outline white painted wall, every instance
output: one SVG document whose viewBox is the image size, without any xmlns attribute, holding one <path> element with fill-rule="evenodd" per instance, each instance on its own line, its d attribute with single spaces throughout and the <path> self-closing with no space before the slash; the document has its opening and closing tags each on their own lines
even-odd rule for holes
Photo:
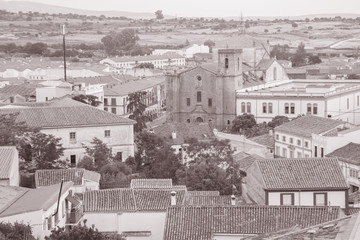
<svg viewBox="0 0 360 240">
<path fill-rule="evenodd" d="M 119 221 L 118 214 L 119 213 L 94 213 L 84 212 L 83 220 L 84 219 L 88 220 L 87 221 L 87 225 L 90 226 L 94 225 L 100 232 L 111 232 L 118 231 L 118 225 L 119 227 L 118 219 Z"/>
</svg>

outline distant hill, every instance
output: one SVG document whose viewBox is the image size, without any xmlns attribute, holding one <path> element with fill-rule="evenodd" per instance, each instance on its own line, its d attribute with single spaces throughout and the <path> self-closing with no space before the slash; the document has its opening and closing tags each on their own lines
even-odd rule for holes
<svg viewBox="0 0 360 240">
<path fill-rule="evenodd" d="M 337 16 L 341 16 L 343 18 L 355 18 L 360 17 L 360 14 L 344 13 L 332 13 L 330 14 L 310 14 L 306 15 L 290 16 L 245 16 L 244 19 L 247 20 L 256 20 L 258 19 L 267 20 L 282 19 L 297 20 L 309 18 L 310 20 L 316 18 L 333 18 Z M 239 16 L 235 16 L 237 17 L 225 17 L 226 20 L 235 19 L 239 20 Z"/>
<path fill-rule="evenodd" d="M 155 13 L 141 12 L 136 12 L 114 11 L 96 11 L 79 9 L 63 7 L 59 6 L 34 2 L 16 1 L 10 1 L 0 0 L 0 9 L 9 11 L 10 12 L 16 12 L 16 13 L 20 11 L 25 12 L 30 12 L 28 11 L 36 12 L 54 14 L 62 13 L 63 14 L 71 13 L 76 14 L 92 16 L 99 16 L 103 15 L 107 17 L 121 17 L 121 16 L 134 19 L 150 19 L 155 18 Z M 165 15 L 164 18 L 168 18 L 172 16 Z"/>
</svg>

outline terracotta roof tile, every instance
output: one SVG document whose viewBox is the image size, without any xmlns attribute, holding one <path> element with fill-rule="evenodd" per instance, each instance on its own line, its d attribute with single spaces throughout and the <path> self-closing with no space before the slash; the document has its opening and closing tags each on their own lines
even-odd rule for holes
<svg viewBox="0 0 360 240">
<path fill-rule="evenodd" d="M 15 158 L 17 158 L 18 151 L 17 153 L 16 147 L 12 146 L 3 146 L 5 147 L 0 147 L 0 179 L 8 179 L 12 176 L 10 176 L 13 164 L 14 157 Z M 16 171 L 18 171 L 18 169 L 13 169 Z"/>
<path fill-rule="evenodd" d="M 205 240 L 212 239 L 212 234 L 217 233 L 240 234 L 258 234 L 272 232 L 288 228 L 295 226 L 306 227 L 336 219 L 339 215 L 340 209 L 335 207 L 328 208 L 326 207 L 306 207 L 262 206 L 172 206 L 168 208 L 165 226 L 164 240 Z"/>
<path fill-rule="evenodd" d="M 219 196 L 219 191 L 188 191 L 187 194 L 189 196 Z"/>
<path fill-rule="evenodd" d="M 324 118 L 311 115 L 307 115 L 283 124 L 275 128 L 275 132 L 283 132 L 300 136 L 311 137 L 313 133 L 316 134 L 320 134 L 338 128 L 336 127 L 344 126 L 345 122 L 328 118 Z"/>
<path fill-rule="evenodd" d="M 187 196 L 185 203 L 187 205 L 203 205 L 207 206 L 218 205 L 224 206 L 225 205 L 231 205 L 231 196 L 226 196 L 222 195 L 218 196 L 204 195 L 196 195 L 194 196 Z"/>
<path fill-rule="evenodd" d="M 352 143 L 350 143 L 338 149 L 328 154 L 327 153 L 327 157 L 336 157 L 341 161 L 357 165 L 359 166 L 360 164 L 360 144 Z"/>
<path fill-rule="evenodd" d="M 270 159 L 256 160 L 254 164 L 256 163 L 262 175 L 266 189 L 334 189 L 347 189 L 348 186 L 340 168 L 337 158 L 303 158 L 290 159 Z"/>
<path fill-rule="evenodd" d="M 268 134 L 264 134 L 264 135 L 253 137 L 248 139 L 259 144 L 266 146 L 270 148 L 275 148 L 275 141 L 274 136 Z"/>
<path fill-rule="evenodd" d="M 137 210 L 140 211 L 164 211 L 170 206 L 171 202 L 171 197 L 170 193 L 174 190 L 170 189 L 166 190 L 151 189 L 143 190 L 133 190 Z M 176 193 L 176 204 L 182 205 L 184 203 L 185 195 L 185 190 L 177 190 Z"/>
<path fill-rule="evenodd" d="M 171 189 L 172 187 L 172 179 L 132 179 L 130 184 L 130 188 L 135 189 Z"/>
</svg>

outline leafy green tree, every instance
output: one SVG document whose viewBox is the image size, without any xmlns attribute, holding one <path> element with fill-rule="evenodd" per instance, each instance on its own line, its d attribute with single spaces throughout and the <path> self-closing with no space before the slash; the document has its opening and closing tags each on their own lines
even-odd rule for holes
<svg viewBox="0 0 360 240">
<path fill-rule="evenodd" d="M 101 41 L 104 45 L 105 51 L 108 55 L 122 55 L 126 52 L 131 50 L 136 44 L 139 39 L 139 38 L 134 29 L 127 29 L 129 28 L 122 30 L 120 33 L 112 32 L 101 39 Z"/>
<path fill-rule="evenodd" d="M 98 102 L 98 97 L 93 95 L 87 95 L 81 94 L 76 96 L 75 96 L 71 99 L 87 104 L 88 104 L 92 106 L 98 106 L 103 102 L 99 101 Z"/>
<path fill-rule="evenodd" d="M 301 42 L 298 46 L 297 50 L 295 54 L 291 59 L 292 63 L 293 66 L 296 67 L 302 66 L 306 64 L 306 56 L 305 45 Z"/>
<path fill-rule="evenodd" d="M 26 122 L 21 122 L 17 121 L 17 116 L 18 118 L 19 113 L 10 113 L 8 114 L 0 114 L 0 146 L 17 146 L 19 145 L 19 141 L 23 136 L 25 132 L 34 132 L 38 130 L 30 128 L 24 123 Z"/>
<path fill-rule="evenodd" d="M 206 40 L 204 43 L 204 45 L 209 47 L 210 53 L 212 52 L 212 48 L 215 46 L 215 42 L 214 42 L 210 40 Z"/>
<path fill-rule="evenodd" d="M 111 160 L 112 156 L 111 150 L 107 145 L 106 143 L 105 143 L 101 140 L 95 137 L 91 143 L 92 145 L 91 147 L 87 146 L 84 146 L 87 154 L 89 156 L 94 160 L 94 164 L 96 168 L 96 169 L 100 169 L 101 167 L 105 165 Z"/>
<path fill-rule="evenodd" d="M 311 64 L 317 64 L 322 62 L 319 56 L 315 55 L 310 55 L 308 58 L 308 63 Z"/>
<path fill-rule="evenodd" d="M 244 134 L 246 130 L 250 129 L 254 126 L 256 125 L 256 121 L 254 115 L 245 113 L 242 115 L 240 115 L 236 117 L 233 121 L 232 132 L 237 133 Z"/>
<path fill-rule="evenodd" d="M 140 132 L 147 127 L 145 122 L 151 121 L 151 118 L 145 115 L 144 114 L 146 107 L 146 106 L 143 101 L 144 97 L 148 94 L 144 91 L 139 91 L 141 92 L 137 92 L 129 94 L 129 103 L 127 106 L 127 111 L 133 113 L 128 117 L 131 119 L 135 120 L 136 122 L 134 129 L 135 132 Z"/>
<path fill-rule="evenodd" d="M 93 158 L 87 155 L 83 156 L 81 160 L 78 162 L 77 167 L 79 168 L 83 168 L 91 171 L 95 171 L 96 170 L 96 166 L 95 166 Z"/>
<path fill-rule="evenodd" d="M 129 187 L 131 179 L 132 179 L 132 171 L 131 167 L 126 164 L 127 163 L 116 161 L 112 161 L 101 167 L 102 168 L 98 171 L 101 175 L 100 184 L 101 189 L 112 188 L 120 188 Z"/>
<path fill-rule="evenodd" d="M 268 125 L 270 128 L 274 128 L 283 124 L 284 123 L 289 122 L 289 118 L 287 116 L 283 116 L 277 115 L 279 116 L 275 116 L 269 123 L 268 121 Z"/>
<path fill-rule="evenodd" d="M 283 45 L 279 45 L 279 44 L 273 47 L 270 53 L 270 57 L 272 58 L 276 57 L 276 59 L 281 60 L 288 60 L 290 59 L 290 55 L 289 51 L 290 47 L 287 44 Z"/>
<path fill-rule="evenodd" d="M 17 222 L 13 223 L 8 223 L 0 222 L 0 239 L 3 240 L 33 240 L 37 239 L 32 235 L 32 229 L 30 225 L 26 225 L 22 223 Z"/>
<path fill-rule="evenodd" d="M 292 22 L 292 27 L 294 28 L 298 27 L 298 24 L 296 22 Z"/>
<path fill-rule="evenodd" d="M 162 10 L 157 10 L 155 13 L 156 19 L 160 20 L 164 18 L 164 16 L 162 12 Z"/>
</svg>

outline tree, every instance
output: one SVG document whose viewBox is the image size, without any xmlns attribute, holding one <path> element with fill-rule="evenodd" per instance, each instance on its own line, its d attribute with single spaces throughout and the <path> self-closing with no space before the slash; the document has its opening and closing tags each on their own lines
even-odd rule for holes
<svg viewBox="0 0 360 240">
<path fill-rule="evenodd" d="M 105 50 L 108 55 L 122 55 L 125 53 L 130 51 L 136 44 L 139 39 L 139 38 L 134 29 L 127 29 L 129 28 L 122 30 L 120 33 L 112 32 L 101 39 L 102 44 L 103 43 Z"/>
<path fill-rule="evenodd" d="M 98 106 L 103 102 L 99 101 L 98 102 L 98 97 L 93 95 L 89 95 L 79 94 L 81 95 L 74 96 L 72 99 L 89 105 L 97 107 Z"/>
<path fill-rule="evenodd" d="M 164 16 L 162 12 L 162 10 L 158 10 L 155 12 L 156 18 L 156 19 L 160 20 L 164 18 Z"/>
<path fill-rule="evenodd" d="M 233 121 L 232 132 L 244 134 L 246 130 L 250 129 L 254 126 L 256 125 L 256 121 L 254 115 L 245 113 L 242 115 L 240 115 L 236 117 Z"/>
<path fill-rule="evenodd" d="M 292 58 L 291 61 L 292 61 L 292 65 L 295 67 L 301 66 L 305 65 L 306 61 L 306 56 L 305 45 L 301 42 L 298 46 L 296 53 Z"/>
<path fill-rule="evenodd" d="M 264 32 L 267 33 L 270 31 L 268 29 L 264 29 Z"/>
<path fill-rule="evenodd" d="M 87 170 L 94 171 L 96 171 L 96 166 L 95 166 L 93 158 L 87 155 L 86 155 L 78 162 L 77 167 L 79 168 L 83 168 Z"/>
<path fill-rule="evenodd" d="M 212 48 L 215 46 L 215 42 L 214 42 L 210 40 L 206 40 L 204 43 L 204 45 L 209 47 L 210 54 L 212 52 Z"/>
<path fill-rule="evenodd" d="M 132 178 L 131 173 L 132 175 L 132 169 L 126 163 L 117 161 L 112 161 L 101 167 L 102 168 L 98 171 L 101 175 L 100 183 L 101 189 L 112 188 L 130 187 L 129 186 Z"/>
<path fill-rule="evenodd" d="M 148 94 L 144 91 L 139 91 L 141 92 L 137 92 L 129 94 L 129 103 L 127 106 L 127 111 L 133 113 L 128 117 L 131 119 L 135 120 L 136 122 L 134 129 L 135 132 L 140 132 L 144 129 L 146 128 L 146 122 L 151 121 L 150 117 L 149 117 L 145 115 L 144 114 L 146 107 L 146 106 L 143 102 L 144 97 Z"/>
<path fill-rule="evenodd" d="M 3 240 L 24 240 L 24 239 L 29 240 L 33 240 L 37 239 L 32 235 L 32 229 L 30 225 L 26 225 L 22 223 L 14 222 L 16 223 L 8 223 L 0 222 L 0 239 Z"/>
<path fill-rule="evenodd" d="M 154 69 L 154 64 L 152 63 L 143 63 L 139 64 L 135 67 L 138 68 L 145 68 Z"/>
<path fill-rule="evenodd" d="M 281 60 L 288 60 L 290 59 L 289 46 L 287 44 L 283 45 L 279 45 L 279 44 L 273 47 L 270 53 L 270 57 L 272 58 L 276 57 L 276 59 Z"/>
<path fill-rule="evenodd" d="M 315 55 L 310 55 L 308 58 L 308 63 L 311 64 L 317 64 L 322 62 L 319 56 Z"/>
<path fill-rule="evenodd" d="M 292 27 L 294 28 L 298 27 L 298 24 L 296 22 L 292 22 Z"/>
<path fill-rule="evenodd" d="M 94 160 L 94 164 L 97 169 L 99 169 L 110 161 L 112 157 L 111 149 L 108 147 L 106 143 L 95 137 L 91 143 L 93 145 L 92 147 L 86 146 L 84 146 L 87 154 L 88 155 Z"/>
<path fill-rule="evenodd" d="M 268 121 L 268 126 L 272 128 L 274 128 L 283 124 L 284 123 L 289 122 L 289 120 L 287 116 L 283 116 L 277 115 L 279 116 L 275 116 L 269 123 Z"/>
</svg>

